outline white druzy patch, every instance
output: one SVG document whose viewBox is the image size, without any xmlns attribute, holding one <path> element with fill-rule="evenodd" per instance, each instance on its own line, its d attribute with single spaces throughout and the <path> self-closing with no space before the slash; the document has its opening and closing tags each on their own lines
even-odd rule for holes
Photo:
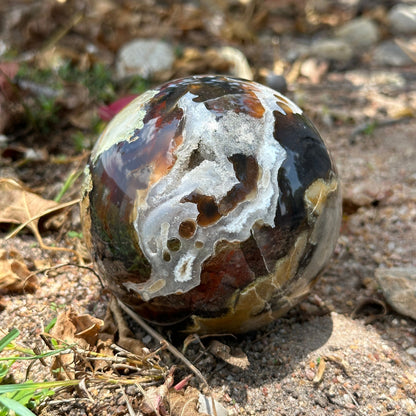
<svg viewBox="0 0 416 416">
<path fill-rule="evenodd" d="M 261 118 L 230 110 L 222 112 L 220 117 L 213 111 L 208 110 L 203 102 L 194 101 L 195 95 L 188 92 L 178 101 L 178 105 L 184 112 L 183 142 L 175 151 L 176 162 L 169 172 L 149 189 L 145 203 L 139 205 L 135 225 L 141 249 L 151 265 L 151 277 L 144 283 L 138 284 L 130 282 L 125 284 L 140 294 L 144 300 L 176 293 L 186 292 L 199 285 L 202 262 L 214 254 L 216 243 L 222 240 L 231 241 L 244 241 L 250 237 L 252 228 L 258 221 L 273 227 L 279 194 L 278 181 L 278 171 L 286 157 L 286 152 L 274 137 L 275 122 L 274 111 L 286 114 L 278 103 L 282 102 L 295 113 L 301 113 L 300 109 L 284 97 L 280 101 L 280 95 L 272 90 L 265 88 L 255 92 L 265 111 Z M 235 206 L 232 210 L 212 224 L 205 226 L 197 225 L 191 238 L 182 238 L 178 232 L 181 222 L 192 220 L 197 223 L 198 212 L 197 205 L 191 202 L 184 202 L 184 198 L 194 192 L 213 197 L 218 203 L 238 182 L 234 168 L 229 158 L 238 153 L 255 159 L 259 167 L 256 192 Z M 197 150 L 201 160 L 194 166 L 190 162 L 192 153 Z M 166 253 L 169 240 L 175 240 L 179 247 Z"/>
</svg>

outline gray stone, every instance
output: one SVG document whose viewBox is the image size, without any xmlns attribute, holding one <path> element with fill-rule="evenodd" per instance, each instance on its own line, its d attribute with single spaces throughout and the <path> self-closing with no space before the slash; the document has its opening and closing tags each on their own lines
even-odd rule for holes
<svg viewBox="0 0 416 416">
<path fill-rule="evenodd" d="M 123 45 L 119 52 L 116 65 L 117 74 L 119 78 L 122 78 L 134 75 L 139 75 L 144 78 L 148 78 L 158 73 L 170 70 L 174 61 L 174 52 L 172 46 L 162 41 L 151 39 L 138 39 Z"/>
<path fill-rule="evenodd" d="M 217 50 L 218 54 L 225 60 L 230 63 L 230 74 L 233 76 L 249 80 L 253 80 L 253 74 L 249 64 L 246 57 L 240 50 L 233 47 L 225 46 Z"/>
<path fill-rule="evenodd" d="M 290 47 L 288 47 L 284 57 L 288 62 L 292 63 L 296 61 L 296 60 L 300 58 L 308 55 L 310 51 L 310 43 L 306 44 L 300 43 L 302 42 L 295 38 L 294 42 L 290 42 Z"/>
<path fill-rule="evenodd" d="M 395 311 L 401 314 L 412 318 L 416 320 L 416 267 L 395 267 L 393 268 L 378 268 L 375 272 L 376 279 L 382 290 L 386 300 Z"/>
<path fill-rule="evenodd" d="M 392 32 L 403 34 L 416 33 L 416 5 L 404 4 L 398 4 L 391 9 L 388 15 L 388 19 L 391 26 Z"/>
<path fill-rule="evenodd" d="M 413 62 L 411 58 L 393 41 L 385 41 L 376 47 L 373 54 L 373 59 L 375 63 L 379 65 L 398 66 L 402 66 L 411 65 Z"/>
<path fill-rule="evenodd" d="M 406 348 L 406 352 L 410 355 L 412 355 L 416 357 L 416 347 L 409 347 L 407 350 Z"/>
<path fill-rule="evenodd" d="M 346 62 L 350 60 L 353 55 L 353 51 L 350 45 L 346 42 L 342 40 L 336 39 L 324 39 L 315 41 L 311 46 L 310 51 L 310 55 L 321 58 L 331 60 L 342 62 Z"/>
<path fill-rule="evenodd" d="M 355 50 L 361 50 L 367 47 L 374 45 L 380 38 L 380 34 L 379 30 L 377 26 L 371 19 L 363 18 L 357 18 L 345 24 L 338 29 L 335 33 L 336 37 L 341 40 L 347 43 Z"/>
<path fill-rule="evenodd" d="M 284 94 L 285 93 L 287 92 L 287 83 L 285 78 L 283 75 L 279 75 L 272 72 L 271 72 L 266 75 L 265 80 L 266 85 L 271 88 Z"/>
</svg>

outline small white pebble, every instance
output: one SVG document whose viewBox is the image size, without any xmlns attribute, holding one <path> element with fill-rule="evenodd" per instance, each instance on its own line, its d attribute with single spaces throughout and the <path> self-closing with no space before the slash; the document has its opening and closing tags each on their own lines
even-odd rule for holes
<svg viewBox="0 0 416 416">
<path fill-rule="evenodd" d="M 145 344 L 149 344 L 151 342 L 152 338 L 150 335 L 147 335 L 142 338 L 142 342 Z"/>
<path fill-rule="evenodd" d="M 416 347 L 409 347 L 411 348 L 407 348 L 406 351 L 409 354 L 413 356 L 416 356 Z"/>
</svg>

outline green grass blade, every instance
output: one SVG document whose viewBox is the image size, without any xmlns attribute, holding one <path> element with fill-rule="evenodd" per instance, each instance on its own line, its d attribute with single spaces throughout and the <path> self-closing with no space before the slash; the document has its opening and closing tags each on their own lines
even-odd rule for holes
<svg viewBox="0 0 416 416">
<path fill-rule="evenodd" d="M 12 360 L 16 361 L 33 360 L 39 359 L 42 358 L 46 358 L 52 356 L 71 352 L 71 349 L 68 347 L 64 347 L 59 349 L 48 351 L 44 353 L 27 357 L 23 356 L 22 356 L 0 357 L 0 362 L 3 361 L 8 361 Z"/>
<path fill-rule="evenodd" d="M 36 416 L 36 415 L 24 406 L 18 402 L 12 399 L 5 397 L 0 396 L 0 404 L 1 404 L 8 409 L 14 411 L 16 415 L 21 416 Z"/>
<path fill-rule="evenodd" d="M 7 397 L 18 402 L 23 405 L 26 406 L 35 394 L 35 390 L 20 390 L 15 392 L 7 394 Z"/>
<path fill-rule="evenodd" d="M 54 199 L 55 202 L 60 202 L 60 201 L 65 193 L 66 193 L 76 180 L 82 173 L 82 171 L 74 171 L 70 173 L 70 174 L 67 178 L 63 186 L 56 197 Z"/>
<path fill-rule="evenodd" d="M 56 323 L 57 319 L 57 317 L 56 317 L 54 318 L 53 318 L 45 328 L 44 331 L 45 333 L 49 333 L 52 328 L 53 328 Z"/>
<path fill-rule="evenodd" d="M 4 365 L 6 364 L 0 364 L 0 382 L 7 376 L 9 369 L 10 364 Z"/>
<path fill-rule="evenodd" d="M 14 328 L 6 335 L 6 336 L 1 339 L 0 340 L 0 352 L 9 344 L 16 338 L 19 336 L 20 332 L 18 329 Z"/>
<path fill-rule="evenodd" d="M 46 389 L 58 387 L 64 387 L 71 386 L 79 384 L 80 380 L 65 380 L 61 381 L 39 382 L 29 382 L 17 384 L 12 384 L 0 385 L 0 394 L 1 394 L 23 390 L 29 390 Z"/>
</svg>

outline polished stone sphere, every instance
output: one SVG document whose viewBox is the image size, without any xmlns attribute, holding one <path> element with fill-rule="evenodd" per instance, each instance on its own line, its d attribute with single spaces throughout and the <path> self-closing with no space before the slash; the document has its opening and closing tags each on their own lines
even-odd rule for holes
<svg viewBox="0 0 416 416">
<path fill-rule="evenodd" d="M 114 295 L 148 321 L 163 325 L 173 325 L 180 330 L 202 333 L 239 333 L 253 330 L 273 321 L 305 297 L 331 257 L 337 240 L 341 217 L 340 186 L 336 170 L 327 149 L 318 132 L 299 107 L 283 95 L 258 83 L 224 76 L 194 76 L 169 82 L 142 94 L 114 117 L 96 143 L 87 166 L 82 201 L 82 215 L 84 235 L 99 273 Z"/>
</svg>

